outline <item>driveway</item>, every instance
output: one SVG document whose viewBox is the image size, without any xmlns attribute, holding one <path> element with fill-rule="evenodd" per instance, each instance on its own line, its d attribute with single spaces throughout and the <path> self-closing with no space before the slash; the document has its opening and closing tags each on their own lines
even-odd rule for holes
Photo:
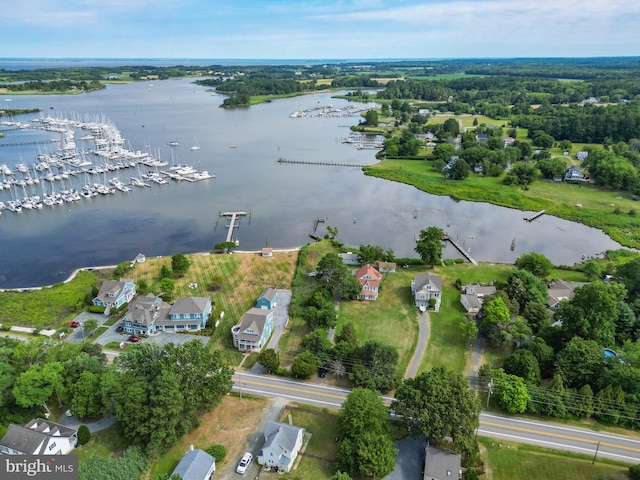
<svg viewBox="0 0 640 480">
<path fill-rule="evenodd" d="M 103 430 L 108 428 L 115 424 L 116 420 L 114 416 L 103 417 L 93 422 L 89 422 L 85 423 L 80 421 L 80 419 L 76 416 L 67 416 L 63 414 L 59 422 L 60 424 L 71 428 L 78 429 L 82 425 L 86 425 L 91 433 Z"/>
<path fill-rule="evenodd" d="M 110 318 L 100 313 L 82 312 L 73 319 L 82 325 L 79 327 L 75 328 L 71 334 L 66 337 L 65 341 L 73 343 L 81 343 L 86 337 L 86 333 L 84 329 L 84 322 L 91 318 L 95 319 L 98 323 L 98 326 L 100 326 L 106 322 Z"/>
<path fill-rule="evenodd" d="M 289 316 L 289 309 L 292 293 L 290 290 L 284 290 L 278 289 L 277 291 L 278 299 L 273 318 L 274 329 L 266 347 L 276 350 L 281 337 L 288 322 Z M 265 373 L 262 366 L 256 363 L 250 370 L 252 373 L 259 374 Z"/>
<path fill-rule="evenodd" d="M 147 338 L 143 337 L 142 342 L 154 342 L 163 345 L 168 343 L 172 343 L 175 345 L 179 345 L 195 339 L 202 341 L 206 345 L 211 337 L 187 334 L 163 332 L 159 332 Z M 128 340 L 129 334 L 118 333 L 116 330 L 121 321 L 119 320 L 93 342 L 103 346 L 109 343 L 116 343 L 125 342 L 125 344 L 131 344 Z"/>
</svg>

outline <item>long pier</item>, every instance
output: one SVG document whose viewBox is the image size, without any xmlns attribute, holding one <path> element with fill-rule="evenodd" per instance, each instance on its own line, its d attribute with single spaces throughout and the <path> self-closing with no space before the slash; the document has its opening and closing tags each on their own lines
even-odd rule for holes
<svg viewBox="0 0 640 480">
<path fill-rule="evenodd" d="M 247 215 L 247 212 L 241 211 L 235 211 L 231 212 L 220 212 L 218 216 L 225 217 L 230 217 L 229 225 L 227 225 L 228 231 L 226 239 L 226 242 L 230 242 L 232 241 L 234 229 L 238 227 L 239 223 L 237 220 L 238 217 Z"/>
<path fill-rule="evenodd" d="M 40 140 L 36 141 L 22 142 L 0 143 L 0 147 L 19 146 L 23 145 L 42 144 L 53 143 L 57 141 L 55 140 Z"/>
<path fill-rule="evenodd" d="M 317 165 L 332 166 L 351 167 L 355 167 L 362 168 L 368 166 L 363 164 L 349 163 L 336 162 L 320 161 L 315 161 L 293 160 L 288 160 L 280 157 L 277 161 L 278 163 L 287 164 L 294 164 Z"/>
<path fill-rule="evenodd" d="M 528 217 L 524 217 L 524 220 L 528 222 L 531 222 L 538 218 L 544 214 L 545 214 L 546 210 L 542 210 L 538 212 L 537 212 L 532 215 Z"/>
<path fill-rule="evenodd" d="M 463 256 L 467 260 L 474 265 L 478 266 L 478 262 L 472 257 L 471 256 L 468 251 L 464 250 L 464 248 L 455 241 L 451 236 L 447 235 L 443 236 L 443 241 L 447 241 L 451 243 Z"/>
<path fill-rule="evenodd" d="M 310 233 L 309 232 L 309 236 L 315 240 L 317 240 L 318 237 L 316 233 L 318 226 L 319 223 L 324 223 L 324 219 L 325 218 L 315 217 L 313 223 L 312 229 Z"/>
</svg>

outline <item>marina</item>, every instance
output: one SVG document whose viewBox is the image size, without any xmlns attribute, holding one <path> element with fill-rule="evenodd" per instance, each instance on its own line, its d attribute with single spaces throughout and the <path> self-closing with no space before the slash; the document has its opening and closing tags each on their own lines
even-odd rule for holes
<svg viewBox="0 0 640 480">
<path fill-rule="evenodd" d="M 5 164 L 0 165 L 0 212 L 5 209 L 13 213 L 52 207 L 104 195 L 132 192 L 132 187 L 149 187 L 153 184 L 161 185 L 169 183 L 168 179 L 178 182 L 194 182 L 215 178 L 215 174 L 211 174 L 206 170 L 199 171 L 188 165 L 170 165 L 151 153 L 127 148 L 125 140 L 118 129 L 108 121 L 83 121 L 60 117 L 42 116 L 29 122 L 5 121 L 0 122 L 0 133 L 29 129 L 49 132 L 58 138 L 28 142 L 0 142 L 0 146 L 55 144 L 56 151 L 39 153 L 32 164 L 18 163 L 12 168 Z M 77 140 L 84 148 L 79 148 L 76 139 L 77 132 L 83 133 Z"/>
</svg>

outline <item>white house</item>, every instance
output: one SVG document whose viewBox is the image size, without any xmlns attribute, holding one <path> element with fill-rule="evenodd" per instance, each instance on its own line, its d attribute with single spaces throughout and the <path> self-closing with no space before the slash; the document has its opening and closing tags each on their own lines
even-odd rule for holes
<svg viewBox="0 0 640 480">
<path fill-rule="evenodd" d="M 46 420 L 40 418 L 36 418 L 23 426 L 14 424 L 10 424 L 7 429 L 5 434 L 0 441 L 0 454 L 11 455 L 66 455 L 77 446 L 77 430 Z"/>
<path fill-rule="evenodd" d="M 460 300 L 466 311 L 471 314 L 477 314 L 482 306 L 484 297 L 490 295 L 496 294 L 496 288 L 493 286 L 487 286 L 476 284 L 472 284 L 464 287 L 464 291 L 460 296 Z"/>
<path fill-rule="evenodd" d="M 267 425 L 264 436 L 265 438 L 264 444 L 257 458 L 257 462 L 261 465 L 279 471 L 289 472 L 302 446 L 305 431 L 304 428 L 272 421 Z"/>
<path fill-rule="evenodd" d="M 414 305 L 424 308 L 428 308 L 430 299 L 435 299 L 434 311 L 438 311 L 441 303 L 442 285 L 442 277 L 425 271 L 425 273 L 417 275 L 411 283 L 411 289 L 414 300 Z"/>
<path fill-rule="evenodd" d="M 355 275 L 362 287 L 361 291 L 357 296 L 358 299 L 369 300 L 375 300 L 378 298 L 378 294 L 380 283 L 382 276 L 374 267 L 369 264 L 366 264 L 356 271 Z"/>
</svg>

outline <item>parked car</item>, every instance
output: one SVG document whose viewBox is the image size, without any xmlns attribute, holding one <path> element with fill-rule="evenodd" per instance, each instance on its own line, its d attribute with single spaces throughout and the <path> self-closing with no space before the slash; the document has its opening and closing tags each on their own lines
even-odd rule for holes
<svg viewBox="0 0 640 480">
<path fill-rule="evenodd" d="M 77 321 L 73 320 L 72 319 L 69 323 L 70 327 L 75 328 L 77 328 L 81 326 L 81 323 Z"/>
<path fill-rule="evenodd" d="M 318 377 L 321 378 L 326 378 L 327 368 L 323 367 L 319 367 L 318 370 Z"/>
<path fill-rule="evenodd" d="M 130 335 L 128 338 L 129 341 L 133 343 L 136 343 L 141 341 L 142 339 L 140 336 L 136 335 Z"/>
<path fill-rule="evenodd" d="M 116 327 L 116 332 L 120 333 L 121 332 L 123 331 L 123 326 L 124 325 L 120 324 Z"/>
<path fill-rule="evenodd" d="M 240 474 L 244 474 L 246 471 L 251 462 L 253 457 L 251 453 L 249 452 L 245 452 L 245 453 L 241 459 L 236 469 L 236 472 Z"/>
</svg>

